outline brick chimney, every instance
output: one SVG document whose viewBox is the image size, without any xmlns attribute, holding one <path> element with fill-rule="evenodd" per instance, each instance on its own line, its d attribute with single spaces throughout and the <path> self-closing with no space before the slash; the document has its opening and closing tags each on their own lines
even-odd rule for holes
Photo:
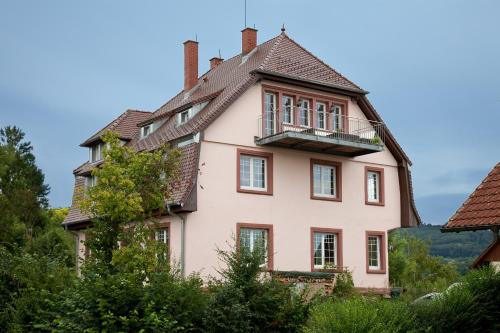
<svg viewBox="0 0 500 333">
<path fill-rule="evenodd" d="M 242 54 L 246 54 L 253 50 L 257 45 L 257 30 L 252 28 L 246 28 L 241 31 L 242 33 Z"/>
<path fill-rule="evenodd" d="M 198 79 L 198 42 L 190 40 L 187 40 L 184 44 L 184 90 L 187 91 L 194 87 L 197 83 Z"/>
<path fill-rule="evenodd" d="M 224 59 L 223 59 L 219 57 L 214 57 L 209 60 L 210 62 L 210 69 L 212 69 L 216 67 L 223 62 Z"/>
</svg>

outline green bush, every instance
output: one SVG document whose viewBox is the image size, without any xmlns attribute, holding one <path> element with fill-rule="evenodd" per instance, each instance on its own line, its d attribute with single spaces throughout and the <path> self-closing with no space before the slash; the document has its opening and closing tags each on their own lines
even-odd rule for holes
<svg viewBox="0 0 500 333">
<path fill-rule="evenodd" d="M 461 283 L 448 290 L 435 300 L 426 302 L 420 302 L 414 307 L 419 319 L 419 326 L 429 332 L 500 332 L 500 273 L 495 273 L 492 269 L 486 268 L 482 269 L 470 271 L 462 280 Z"/>
<path fill-rule="evenodd" d="M 330 333 L 341 332 L 357 333 L 374 332 L 410 332 L 414 331 L 413 324 L 415 317 L 410 308 L 406 303 L 399 301 L 386 300 L 376 297 L 363 297 L 357 296 L 352 298 L 336 300 L 330 299 L 313 307 L 309 320 L 305 329 L 306 333 L 319 333 L 326 332 Z"/>
<path fill-rule="evenodd" d="M 221 273 L 223 280 L 213 281 L 210 287 L 210 300 L 204 316 L 204 325 L 207 332 L 298 332 L 307 318 L 309 307 L 302 294 L 294 293 L 290 287 L 264 276 L 259 266 L 262 256 L 257 250 L 251 253 L 239 252 L 234 248 L 230 251 L 219 251 L 220 257 L 227 267 Z"/>
</svg>

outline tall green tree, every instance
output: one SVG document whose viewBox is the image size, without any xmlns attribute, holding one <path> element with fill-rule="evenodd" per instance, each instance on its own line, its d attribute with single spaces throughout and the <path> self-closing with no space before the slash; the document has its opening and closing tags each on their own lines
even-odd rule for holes
<svg viewBox="0 0 500 333">
<path fill-rule="evenodd" d="M 25 133 L 15 126 L 8 126 L 0 129 L 0 244 L 11 250 L 22 245 L 43 228 L 46 222 L 44 211 L 48 205 L 49 186 L 44 183 L 44 174 L 36 165 L 31 143 L 24 140 Z"/>
<path fill-rule="evenodd" d="M 136 152 L 131 148 L 123 145 L 114 132 L 108 132 L 102 137 L 105 144 L 104 155 L 104 160 L 100 167 L 93 170 L 92 175 L 97 178 L 97 184 L 87 190 L 83 199 L 80 203 L 80 208 L 92 217 L 93 226 L 89 233 L 89 238 L 87 242 L 92 254 L 92 258 L 109 266 L 113 257 L 113 251 L 117 249 L 120 241 L 126 241 L 127 236 L 122 227 L 131 222 L 140 222 L 161 214 L 165 208 L 165 202 L 171 197 L 172 185 L 177 177 L 178 172 L 180 152 L 176 149 L 171 149 L 167 144 L 152 152 Z"/>
</svg>

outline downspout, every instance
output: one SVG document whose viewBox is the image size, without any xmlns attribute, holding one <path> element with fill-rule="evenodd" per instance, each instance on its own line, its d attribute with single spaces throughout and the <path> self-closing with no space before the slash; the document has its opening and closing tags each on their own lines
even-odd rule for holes
<svg viewBox="0 0 500 333">
<path fill-rule="evenodd" d="M 181 223 L 181 247 L 180 260 L 180 264 L 181 276 L 185 278 L 185 227 L 186 217 L 182 215 L 176 213 L 172 210 L 171 209 L 171 204 L 166 203 L 168 204 L 166 206 L 168 214 L 176 217 L 180 219 Z M 181 207 L 183 206 L 181 203 Z"/>
</svg>

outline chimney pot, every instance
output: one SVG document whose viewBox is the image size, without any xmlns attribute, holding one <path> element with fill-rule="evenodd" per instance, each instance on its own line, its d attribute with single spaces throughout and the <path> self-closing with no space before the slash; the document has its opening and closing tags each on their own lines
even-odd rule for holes
<svg viewBox="0 0 500 333">
<path fill-rule="evenodd" d="M 198 42 L 189 40 L 184 43 L 184 90 L 187 91 L 193 88 L 197 84 L 198 80 Z"/>
<path fill-rule="evenodd" d="M 242 54 L 246 54 L 253 50 L 257 45 L 257 30 L 253 28 L 246 28 L 241 31 L 242 33 Z"/>
<path fill-rule="evenodd" d="M 219 57 L 214 57 L 209 60 L 210 62 L 210 69 L 212 69 L 216 67 L 223 62 L 224 59 L 223 59 Z"/>
</svg>

